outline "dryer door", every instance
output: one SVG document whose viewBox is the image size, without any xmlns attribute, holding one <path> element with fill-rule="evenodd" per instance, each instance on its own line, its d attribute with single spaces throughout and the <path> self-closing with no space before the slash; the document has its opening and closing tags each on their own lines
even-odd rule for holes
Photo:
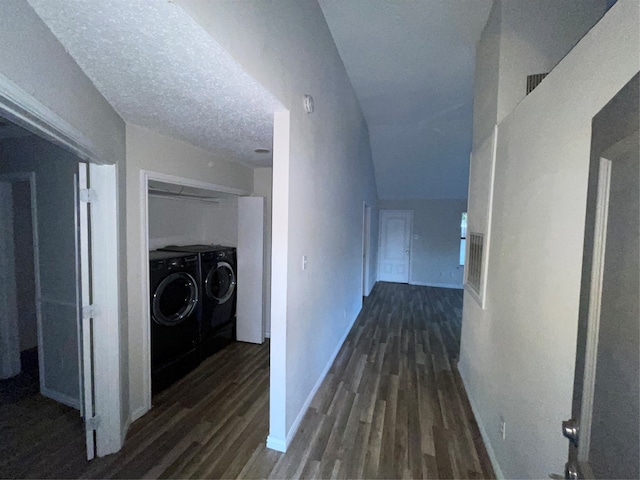
<svg viewBox="0 0 640 480">
<path fill-rule="evenodd" d="M 169 275 L 160 282 L 153 295 L 152 304 L 152 317 L 155 322 L 161 325 L 168 326 L 174 326 L 179 324 L 193 312 L 197 305 L 198 301 L 198 292 L 195 279 L 190 274 L 183 272 L 176 272 Z"/>
<path fill-rule="evenodd" d="M 228 262 L 218 262 L 216 266 L 209 271 L 205 280 L 205 291 L 208 297 L 218 302 L 218 304 L 222 304 L 228 301 L 232 296 L 235 290 L 236 284 L 236 278 L 234 270 Z"/>
</svg>

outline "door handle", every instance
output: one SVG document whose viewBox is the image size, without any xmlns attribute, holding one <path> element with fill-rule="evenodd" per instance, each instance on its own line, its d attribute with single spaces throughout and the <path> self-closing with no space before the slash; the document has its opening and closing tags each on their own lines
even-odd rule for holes
<svg viewBox="0 0 640 480">
<path fill-rule="evenodd" d="M 572 418 L 562 422 L 562 432 L 565 437 L 569 439 L 574 446 L 578 446 L 579 436 L 579 424 L 578 420 Z"/>
<path fill-rule="evenodd" d="M 409 253 L 409 249 L 406 249 L 405 252 L 406 253 L 408 254 Z"/>
</svg>

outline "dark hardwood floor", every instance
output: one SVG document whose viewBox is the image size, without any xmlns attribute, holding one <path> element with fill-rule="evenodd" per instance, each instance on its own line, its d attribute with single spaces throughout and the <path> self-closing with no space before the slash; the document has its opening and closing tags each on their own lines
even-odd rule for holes
<svg viewBox="0 0 640 480">
<path fill-rule="evenodd" d="M 154 398 L 154 409 L 131 426 L 124 448 L 117 454 L 87 462 L 83 458 L 82 444 L 59 442 L 58 452 L 42 455 L 32 447 L 29 453 L 37 459 L 29 468 L 8 470 L 0 458 L 0 476 L 74 478 L 462 478 L 493 478 L 493 473 L 455 366 L 459 350 L 462 291 L 384 283 L 377 283 L 315 398 L 286 454 L 265 449 L 265 441 L 268 431 L 269 344 L 255 345 L 236 343 L 206 360 L 197 370 Z M 29 455 L 13 453 L 13 457 L 25 460 Z"/>
</svg>

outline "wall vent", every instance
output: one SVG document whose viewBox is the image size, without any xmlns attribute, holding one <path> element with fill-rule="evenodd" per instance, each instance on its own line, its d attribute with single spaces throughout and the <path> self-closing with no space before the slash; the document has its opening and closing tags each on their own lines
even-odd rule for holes
<svg viewBox="0 0 640 480">
<path fill-rule="evenodd" d="M 484 244 L 484 235 L 477 233 L 470 233 L 468 237 L 469 244 L 469 248 L 467 270 L 467 284 L 477 295 L 481 296 L 482 269 Z"/>
<path fill-rule="evenodd" d="M 549 73 L 543 73 L 539 74 L 529 75 L 527 77 L 527 86 L 526 93 L 527 95 L 533 91 L 542 81 L 548 74 Z"/>
</svg>

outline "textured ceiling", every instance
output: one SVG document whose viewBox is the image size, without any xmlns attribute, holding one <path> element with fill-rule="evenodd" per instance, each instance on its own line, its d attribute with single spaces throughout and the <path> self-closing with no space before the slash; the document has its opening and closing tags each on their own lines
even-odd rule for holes
<svg viewBox="0 0 640 480">
<path fill-rule="evenodd" d="M 368 123 L 379 199 L 467 198 L 469 154 L 471 150 L 474 60 L 476 43 L 487 20 L 492 0 L 319 0 L 322 9 Z"/>
<path fill-rule="evenodd" d="M 27 0 L 102 94 L 124 120 L 186 141 L 207 150 L 221 152 L 229 159 L 254 167 L 271 166 L 271 155 L 253 153 L 256 148 L 272 148 L 273 112 L 282 108 L 278 101 L 249 75 L 183 10 L 169 1 L 160 0 Z"/>
</svg>

